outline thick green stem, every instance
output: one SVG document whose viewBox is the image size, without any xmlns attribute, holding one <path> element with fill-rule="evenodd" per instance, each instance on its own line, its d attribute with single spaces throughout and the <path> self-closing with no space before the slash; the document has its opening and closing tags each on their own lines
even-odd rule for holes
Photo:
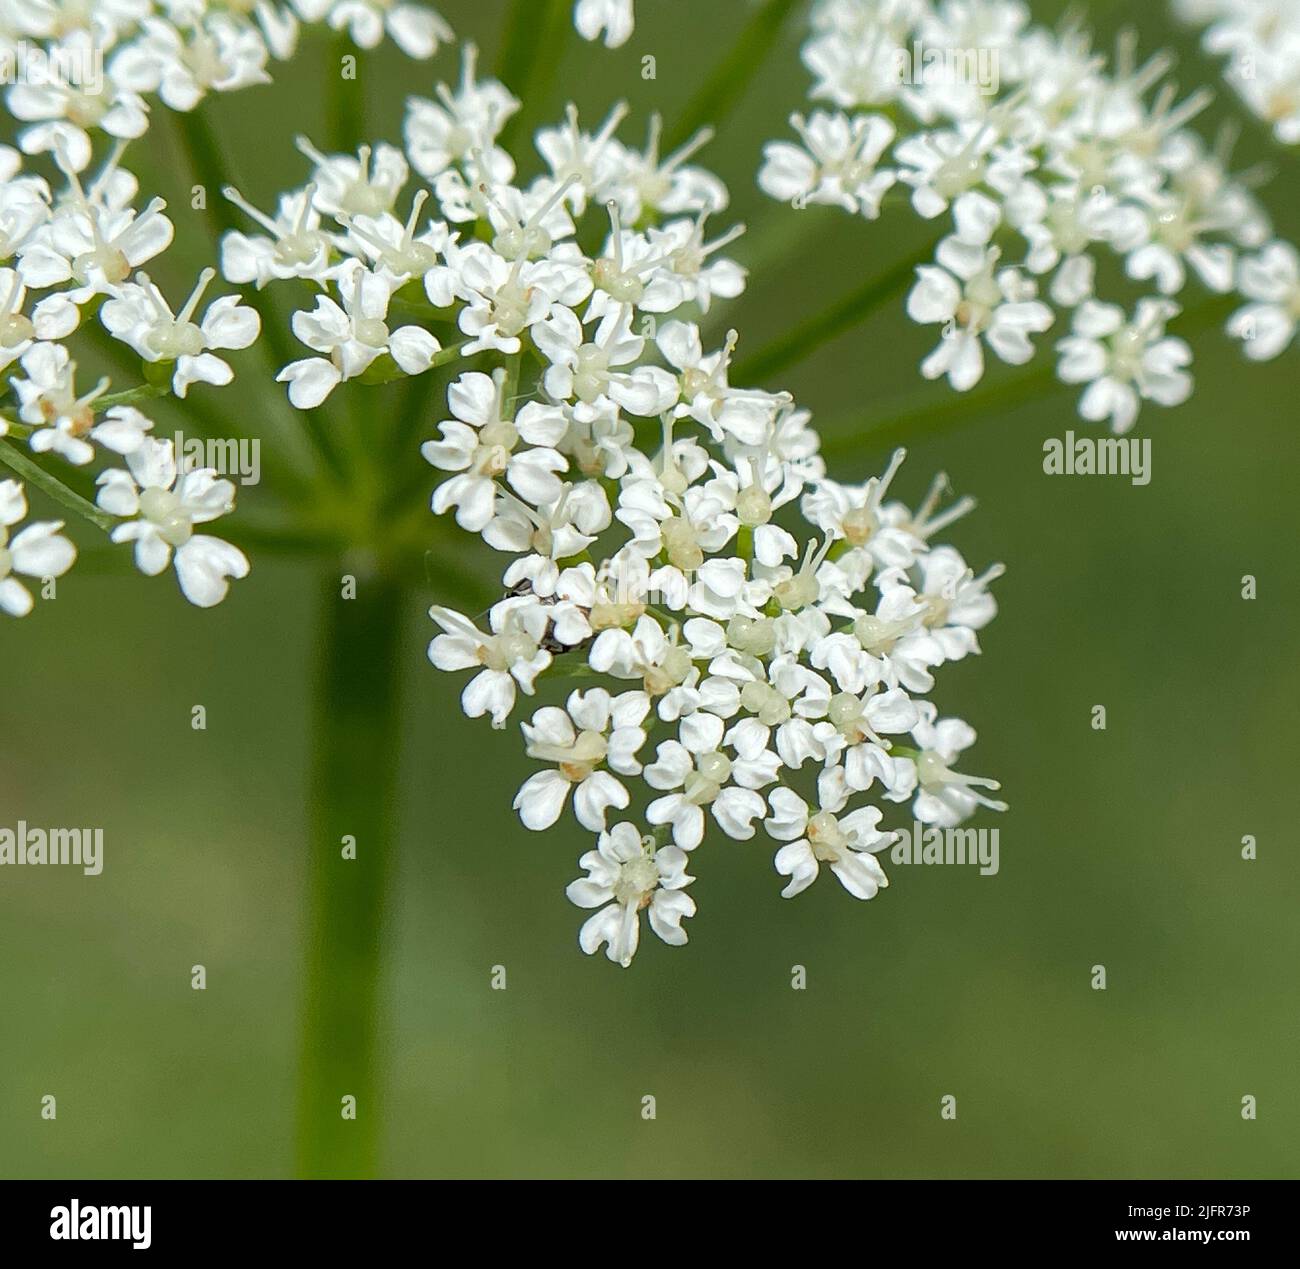
<svg viewBox="0 0 1300 1269">
<path fill-rule="evenodd" d="M 383 965 L 384 914 L 393 853 L 399 724 L 399 637 L 404 593 L 398 584 L 380 575 L 357 577 L 355 598 L 342 598 L 344 567 L 324 578 L 322 662 L 316 711 L 307 870 L 307 947 L 301 1059 L 298 1162 L 300 1175 L 315 1178 L 369 1177 L 375 1175 L 384 1110 L 378 1071 L 380 1056 L 380 983 Z M 349 841 L 355 841 L 355 858 L 349 858 Z"/>
<path fill-rule="evenodd" d="M 934 244 L 930 243 L 915 255 L 901 262 L 882 275 L 872 279 L 824 312 L 796 326 L 738 365 L 731 376 L 733 383 L 747 386 L 754 385 L 798 362 L 825 344 L 863 322 L 882 305 L 897 297 L 912 281 L 917 266 L 933 259 Z"/>
</svg>

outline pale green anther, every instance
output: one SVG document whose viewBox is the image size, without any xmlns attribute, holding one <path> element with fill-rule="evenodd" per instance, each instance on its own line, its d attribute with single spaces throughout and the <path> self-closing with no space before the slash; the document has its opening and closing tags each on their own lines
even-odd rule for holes
<svg viewBox="0 0 1300 1269">
<path fill-rule="evenodd" d="M 879 527 L 879 523 L 871 505 L 865 505 L 850 510 L 842 519 L 841 525 L 847 540 L 854 547 L 862 546 L 872 537 Z"/>
<path fill-rule="evenodd" d="M 173 492 L 157 487 L 150 487 L 140 494 L 140 513 L 155 526 L 160 537 L 170 546 L 177 547 L 184 545 L 192 535 L 193 530 L 190 518 L 182 508 L 180 498 Z"/>
<path fill-rule="evenodd" d="M 389 332 L 386 325 L 380 318 L 356 318 L 353 324 L 354 333 L 358 341 L 370 347 L 377 348 L 385 347 L 389 340 Z"/>
<path fill-rule="evenodd" d="M 644 284 L 636 274 L 629 271 L 621 271 L 616 261 L 607 257 L 597 260 L 592 273 L 593 284 L 619 302 L 637 304 L 644 295 Z"/>
<path fill-rule="evenodd" d="M 772 513 L 772 505 L 770 497 L 762 487 L 751 485 L 740 491 L 737 498 L 736 509 L 737 515 L 742 524 L 753 527 L 769 523 Z"/>
<path fill-rule="evenodd" d="M 773 621 L 768 618 L 752 618 L 745 616 L 735 616 L 729 622 L 727 628 L 727 640 L 730 646 L 743 653 L 761 658 L 770 654 L 775 649 L 776 631 Z"/>
<path fill-rule="evenodd" d="M 657 867 L 651 857 L 641 856 L 621 865 L 618 878 L 613 888 L 615 900 L 621 904 L 633 903 L 641 906 L 658 884 L 659 876 Z"/>
<path fill-rule="evenodd" d="M 888 622 L 870 614 L 863 614 L 854 620 L 853 633 L 864 650 L 877 654 L 885 653 L 891 650 L 899 638 L 908 631 L 909 622 Z"/>
<path fill-rule="evenodd" d="M 33 338 L 36 331 L 31 320 L 21 313 L 13 313 L 0 318 L 0 346 L 13 348 Z"/>
<path fill-rule="evenodd" d="M 578 349 L 576 357 L 577 364 L 574 375 L 574 390 L 579 399 L 589 404 L 597 399 L 604 391 L 608 378 L 608 354 L 598 345 L 589 343 L 583 345 Z"/>
<path fill-rule="evenodd" d="M 964 150 L 944 161 L 934 173 L 931 183 L 936 192 L 946 200 L 951 201 L 964 191 L 979 183 L 983 176 L 983 162 L 977 154 Z"/>
<path fill-rule="evenodd" d="M 149 341 L 150 346 L 162 360 L 173 361 L 184 355 L 197 356 L 204 350 L 204 337 L 199 327 L 195 323 L 178 321 L 171 323 L 160 323 L 151 333 Z"/>
<path fill-rule="evenodd" d="M 833 725 L 839 728 L 852 723 L 862 716 L 862 703 L 857 697 L 850 693 L 837 693 L 830 700 L 828 710 L 828 716 Z"/>
<path fill-rule="evenodd" d="M 96 270 L 110 283 L 120 283 L 126 281 L 131 272 L 131 266 L 124 253 L 110 244 L 101 243 L 88 252 L 79 255 L 72 263 L 73 278 L 80 284 L 84 285 L 90 280 L 89 276 L 92 269 Z"/>
<path fill-rule="evenodd" d="M 724 754 L 717 751 L 700 755 L 697 761 L 697 770 L 704 779 L 718 785 L 722 784 L 730 777 L 732 766 L 730 759 Z"/>
<path fill-rule="evenodd" d="M 661 525 L 661 534 L 668 559 L 673 566 L 684 571 L 692 571 L 700 568 L 704 561 L 704 553 L 698 544 L 693 526 L 687 521 L 679 517 L 671 517 Z"/>
<path fill-rule="evenodd" d="M 788 720 L 791 716 L 790 703 L 782 693 L 768 684 L 753 681 L 746 684 L 741 692 L 741 705 L 759 718 L 765 726 L 776 726 Z"/>
</svg>

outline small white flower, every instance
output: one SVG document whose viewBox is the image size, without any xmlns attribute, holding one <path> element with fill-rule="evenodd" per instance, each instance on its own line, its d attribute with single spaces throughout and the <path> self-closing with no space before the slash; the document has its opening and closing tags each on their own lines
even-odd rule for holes
<svg viewBox="0 0 1300 1269">
<path fill-rule="evenodd" d="M 115 516 L 131 517 L 111 530 L 113 543 L 134 542 L 135 563 L 142 573 L 152 577 L 162 573 L 173 560 L 182 593 L 189 602 L 204 609 L 218 604 L 227 596 L 230 578 L 241 579 L 248 575 L 250 565 L 241 551 L 222 539 L 194 532 L 195 525 L 211 522 L 233 510 L 236 487 L 208 467 L 178 472 L 172 440 L 145 439 L 125 457 L 129 471 L 109 468 L 98 476 L 98 505 Z"/>
<path fill-rule="evenodd" d="M 56 453 L 69 462 L 80 466 L 88 463 L 94 458 L 94 447 L 87 438 L 95 435 L 95 401 L 107 391 L 110 382 L 102 378 L 91 392 L 78 396 L 75 388 L 76 366 L 64 345 L 42 342 L 31 345 L 18 362 L 25 374 L 10 381 L 19 399 L 19 419 L 35 428 L 28 441 L 36 453 Z"/>
<path fill-rule="evenodd" d="M 736 763 L 721 750 L 724 728 L 721 718 L 701 712 L 682 719 L 680 739 L 662 742 L 658 747 L 656 761 L 645 768 L 644 777 L 648 785 L 658 790 L 678 790 L 652 801 L 646 813 L 650 824 L 671 824 L 675 843 L 684 850 L 694 850 L 704 838 L 704 807 L 708 806 L 722 831 L 735 840 L 747 840 L 753 836 L 752 821 L 765 813 L 765 803 L 755 790 L 729 785 Z"/>
<path fill-rule="evenodd" d="M 935 351 L 921 363 L 922 375 L 932 379 L 945 374 L 954 390 L 965 391 L 977 384 L 984 372 L 982 340 L 1005 362 L 1018 366 L 1031 360 L 1034 351 L 1029 336 L 1047 330 L 1054 320 L 1050 307 L 1035 299 L 1035 287 L 1017 269 L 997 269 L 1001 250 L 986 245 L 997 223 L 997 207 L 981 194 L 963 194 L 955 211 L 959 231 L 940 242 L 937 254 L 938 266 L 922 266 L 917 269 L 918 281 L 907 299 L 907 313 L 915 322 L 944 324 L 944 336 Z"/>
<path fill-rule="evenodd" d="M 193 320 L 202 295 L 216 274 L 213 268 L 204 269 L 180 313 L 173 313 L 159 290 L 143 272 L 137 275 L 138 283 L 123 285 L 101 308 L 101 321 L 114 337 L 130 345 L 146 362 L 174 363 L 172 391 L 183 399 L 192 383 L 201 382 L 220 386 L 232 382 L 233 371 L 228 362 L 208 350 L 239 350 L 253 345 L 260 332 L 260 318 L 255 310 L 241 304 L 237 296 L 220 297 L 209 306 L 200 321 Z"/>
<path fill-rule="evenodd" d="M 578 944 L 589 956 L 606 944 L 606 958 L 625 967 L 629 966 L 638 947 L 641 911 L 646 910 L 653 932 L 670 946 L 684 946 L 689 939 L 680 922 L 696 913 L 694 900 L 682 891 L 695 879 L 686 873 L 687 856 L 675 846 L 655 846 L 653 838 L 643 839 L 632 824 L 623 821 L 599 836 L 597 849 L 584 855 L 579 862 L 589 875 L 570 884 L 565 895 L 578 907 L 600 909 L 582 925 Z"/>
<path fill-rule="evenodd" d="M 1186 370 L 1193 356 L 1184 340 L 1165 335 L 1165 323 L 1181 310 L 1169 300 L 1146 299 L 1139 302 L 1132 320 L 1127 322 L 1120 307 L 1088 300 L 1074 314 L 1073 333 L 1057 344 L 1061 357 L 1057 372 L 1063 383 L 1089 383 L 1079 403 L 1080 417 L 1095 422 L 1109 419 L 1111 430 L 1119 435 L 1133 428 L 1143 399 L 1173 407 L 1187 399 L 1192 389 L 1192 376 Z"/>
<path fill-rule="evenodd" d="M 453 30 L 436 11 L 428 7 L 398 0 L 333 0 L 328 5 L 327 21 L 334 30 L 346 29 L 355 43 L 361 48 L 372 49 L 379 45 L 386 32 L 404 53 L 416 59 L 427 59 L 435 54 L 440 44 L 452 41 L 455 37 Z"/>
<path fill-rule="evenodd" d="M 514 176 L 514 164 L 507 153 L 492 143 L 521 103 L 496 79 L 476 80 L 478 46 L 468 42 L 463 48 L 461 83 L 454 93 L 443 83 L 436 88 L 437 102 L 417 97 L 408 99 L 402 137 L 413 168 L 429 181 L 453 164 L 483 154 L 486 173 L 494 181 L 508 181 Z"/>
<path fill-rule="evenodd" d="M 649 708 L 645 694 L 633 692 L 614 697 L 602 688 L 572 692 L 564 709 L 546 706 L 535 713 L 531 722 L 522 724 L 528 756 L 555 764 L 554 769 L 535 773 L 520 788 L 513 804 L 525 826 L 537 832 L 550 827 L 558 820 L 572 789 L 576 819 L 590 830 L 604 830 L 607 808 L 625 809 L 630 804 L 627 789 L 609 771 L 636 776 L 643 769 L 636 755 L 647 737 L 641 725 Z"/>
<path fill-rule="evenodd" d="M 1257 256 L 1243 259 L 1239 265 L 1238 288 L 1250 302 L 1236 311 L 1229 320 L 1227 332 L 1242 341 L 1243 350 L 1250 359 L 1260 361 L 1272 359 L 1288 348 L 1293 341 L 1300 318 L 1300 253 L 1289 243 L 1274 241 Z"/>
<path fill-rule="evenodd" d="M 784 898 L 794 897 L 812 884 L 824 862 L 848 892 L 857 899 L 870 900 L 889 882 L 874 854 L 893 842 L 897 834 L 877 830 L 882 813 L 877 807 L 867 806 L 841 816 L 849 796 L 837 769 L 824 772 L 818 782 L 819 804 L 816 813 L 792 790 L 782 787 L 770 794 L 771 816 L 763 822 L 770 837 L 786 843 L 775 855 L 775 871 L 791 879 L 781 892 Z"/>
<path fill-rule="evenodd" d="M 26 616 L 34 606 L 33 596 L 16 575 L 26 576 L 38 580 L 60 577 L 70 569 L 76 558 L 76 547 L 60 534 L 63 522 L 32 522 L 11 537 L 11 531 L 27 516 L 27 502 L 22 484 L 13 480 L 0 481 L 0 610 L 14 617 Z"/>
<path fill-rule="evenodd" d="M 519 497 L 535 507 L 556 501 L 562 493 L 562 483 L 555 473 L 567 470 L 566 461 L 553 447 L 568 430 L 564 418 L 533 401 L 526 404 L 514 418 L 508 417 L 504 396 L 506 372 L 498 369 L 492 377 L 479 372 L 467 372 L 448 388 L 448 403 L 455 418 L 439 423 L 442 440 L 425 442 L 421 450 L 426 460 L 441 470 L 460 473 L 438 486 L 431 505 L 438 515 L 456 506 L 458 525 L 470 532 L 481 532 L 494 516 L 498 478 L 504 478 Z M 530 448 L 516 449 L 522 439 Z"/>
<path fill-rule="evenodd" d="M 289 382 L 288 399 L 298 409 L 311 409 L 320 405 L 338 384 L 364 373 L 378 357 L 387 353 L 405 374 L 416 375 L 428 369 L 441 344 L 426 330 L 411 324 L 390 331 L 386 321 L 391 294 L 390 282 L 354 259 L 345 266 L 337 281 L 342 307 L 327 295 L 318 295 L 314 311 L 294 314 L 293 332 L 305 345 L 328 356 L 295 361 L 278 373 L 276 381 Z"/>
<path fill-rule="evenodd" d="M 530 598 L 507 599 L 493 606 L 489 615 L 491 634 L 483 635 L 470 619 L 453 610 L 434 605 L 429 615 L 445 632 L 432 639 L 427 652 L 432 665 L 441 670 L 479 669 L 479 673 L 464 687 L 461 704 L 467 717 L 476 718 L 489 713 L 493 728 L 503 729 L 516 701 L 516 685 L 529 695 L 533 694 L 535 678 L 552 663 L 552 653 L 542 646 L 549 620 L 542 606 Z"/>
<path fill-rule="evenodd" d="M 895 136 L 895 128 L 881 115 L 849 116 L 817 111 L 807 120 L 796 112 L 789 121 L 803 139 L 803 148 L 787 142 L 771 142 L 764 147 L 765 162 L 757 178 L 761 189 L 771 197 L 803 206 L 810 203 L 836 205 L 873 221 L 879 214 L 882 197 L 898 180 L 895 171 L 876 169 L 881 156 Z"/>
<path fill-rule="evenodd" d="M 918 822 L 946 827 L 955 826 L 970 817 L 978 805 L 997 811 L 1006 811 L 1007 804 L 990 798 L 979 789 L 999 790 L 998 782 L 988 778 L 961 774 L 950 769 L 960 753 L 975 743 L 975 731 L 960 719 L 937 719 L 937 708 L 930 701 L 920 704 L 921 719 L 912 733 L 920 752 L 915 759 L 918 789 L 913 812 Z"/>
<path fill-rule="evenodd" d="M 268 232 L 264 235 L 249 235 L 233 230 L 224 235 L 221 246 L 222 272 L 227 281 L 239 284 L 253 282 L 260 289 L 273 279 L 304 278 L 323 283 L 330 266 L 331 236 L 321 229 L 321 216 L 313 204 L 315 186 L 308 185 L 305 189 L 281 195 L 275 218 L 264 214 L 250 203 L 232 186 L 225 187 L 222 194 Z"/>
<path fill-rule="evenodd" d="M 677 400 L 677 387 L 670 374 L 656 366 L 637 365 L 644 347 L 644 340 L 630 332 L 630 311 L 612 311 L 604 318 L 591 341 L 574 313 L 567 307 L 556 307 L 549 318 L 533 327 L 533 339 L 551 364 L 544 378 L 546 390 L 555 400 L 576 400 L 589 409 L 603 409 L 602 398 L 607 398 L 631 414 L 645 417 L 659 414 Z"/>
</svg>

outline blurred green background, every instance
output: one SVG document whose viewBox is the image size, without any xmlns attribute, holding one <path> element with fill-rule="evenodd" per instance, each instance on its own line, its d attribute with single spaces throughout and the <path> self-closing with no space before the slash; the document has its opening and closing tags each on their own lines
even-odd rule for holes
<svg viewBox="0 0 1300 1269">
<path fill-rule="evenodd" d="M 1007 562 L 983 655 L 945 669 L 935 699 L 981 733 L 963 767 L 1002 779 L 1001 872 L 891 867 L 891 889 L 861 905 L 826 878 L 795 902 L 781 900 L 769 843 L 712 840 L 693 859 L 699 912 L 683 951 L 648 938 L 629 972 L 577 951 L 580 914 L 562 894 L 590 837 L 568 818 L 544 836 L 521 830 L 509 802 L 530 767 L 516 738 L 459 715 L 460 676 L 438 676 L 425 661 L 432 587 L 411 590 L 402 642 L 403 720 L 398 853 L 385 923 L 380 1075 L 381 1174 L 399 1176 L 1296 1176 L 1299 950 L 1295 848 L 1297 355 L 1251 367 L 1214 332 L 1196 341 L 1196 395 L 1179 411 L 1143 410 L 1138 434 L 1153 437 L 1153 482 L 1044 476 L 1041 441 L 1081 426 L 1063 389 L 914 443 L 896 491 L 916 499 L 939 468 L 981 505 L 952 535 L 973 566 Z M 0 1173 L 9 1176 L 284 1176 L 292 1173 L 305 908 L 309 735 L 320 630 L 319 565 L 254 556 L 254 574 L 215 612 L 189 609 L 168 580 L 98 572 L 88 558 L 28 620 L 2 623 L 0 821 L 104 826 L 106 871 L 3 869 L 0 878 Z M 753 236 L 733 250 L 742 263 L 769 257 L 727 316 L 750 350 L 912 252 L 926 231 L 904 210 L 873 226 L 830 211 L 791 212 L 754 188 L 760 148 L 805 101 L 795 18 L 704 159 L 726 179 Z M 622 96 L 633 109 L 622 136 L 637 140 L 652 109 L 673 120 L 747 22 L 745 3 L 638 0 L 636 36 L 615 53 L 570 37 L 537 119 L 557 117 L 570 97 L 591 117 Z M 862 428 L 901 401 L 949 401 L 946 388 L 921 391 L 916 365 L 934 334 L 905 322 L 899 301 L 780 379 L 836 438 L 835 475 L 857 479 L 880 469 L 890 447 Z M 328 42 L 310 40 L 274 84 L 204 106 L 245 194 L 264 207 L 303 171 L 291 135 L 322 137 Z M 420 65 L 389 48 L 361 57 L 367 135 L 399 138 L 401 100 L 457 73 L 455 51 Z M 190 180 L 163 120 L 128 164 L 178 209 L 173 286 L 212 253 L 183 199 Z M 1218 76 L 1156 4 L 1094 6 L 1099 46 L 1109 49 L 1120 18 L 1138 23 L 1146 50 L 1174 45 L 1184 89 Z M 1300 237 L 1296 154 L 1279 151 L 1247 120 L 1236 166 L 1268 158 L 1279 170 L 1264 194 L 1283 236 Z M 507 6 L 482 0 L 448 0 L 438 7 L 492 67 Z M 236 358 L 243 385 L 210 400 L 257 423 L 262 364 Z M 1240 113 L 1224 91 L 1207 124 Z M 958 1097 L 957 1122 L 940 1120 L 942 1095 Z M 43 1094 L 58 1096 L 57 1121 L 39 1118 Z M 207 705 L 208 731 L 189 729 L 195 703 Z M 1259 599 L 1239 598 L 1245 573 L 1259 577 Z M 1092 965 L 1107 966 L 1108 991 L 1090 989 Z M 1258 861 L 1239 858 L 1245 833 L 1259 839 Z M 207 966 L 208 990 L 190 990 L 194 963 Z M 495 964 L 508 968 L 508 991 L 489 989 Z M 808 990 L 790 990 L 794 964 L 807 966 Z M 1093 705 L 1108 707 L 1108 730 L 1090 728 Z M 1240 1118 L 1243 1095 L 1259 1099 L 1255 1123 Z M 656 1095 L 658 1120 L 641 1120 L 643 1095 Z M 643 55 L 657 56 L 657 80 L 640 78 Z"/>
</svg>

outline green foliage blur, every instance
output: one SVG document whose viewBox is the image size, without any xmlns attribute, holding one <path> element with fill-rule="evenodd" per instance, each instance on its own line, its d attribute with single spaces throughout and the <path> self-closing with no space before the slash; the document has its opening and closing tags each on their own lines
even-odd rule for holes
<svg viewBox="0 0 1300 1269">
<path fill-rule="evenodd" d="M 1064 388 L 915 441 L 896 491 L 918 499 L 936 469 L 981 505 L 951 536 L 975 568 L 1006 561 L 982 655 L 943 670 L 935 698 L 980 731 L 968 769 L 1000 777 L 1011 811 L 975 824 L 1001 829 L 1001 872 L 892 866 L 890 889 L 863 905 L 825 878 L 796 901 L 781 900 L 769 843 L 711 839 L 693 860 L 699 910 L 682 951 L 647 937 L 630 971 L 578 952 L 579 913 L 562 894 L 590 837 L 568 817 L 542 836 L 521 829 L 509 804 L 530 766 L 514 736 L 460 716 L 458 676 L 436 675 L 425 659 L 435 585 L 411 588 L 404 632 L 400 847 L 385 925 L 381 1103 L 384 1176 L 885 1176 L 924 1177 L 1293 1176 L 1297 1175 L 1300 943 L 1294 819 L 1297 760 L 1296 354 L 1254 367 L 1214 332 L 1195 341 L 1197 392 L 1176 412 L 1145 407 L 1137 434 L 1153 438 L 1153 482 L 1044 476 L 1042 440 L 1084 429 Z M 147 579 L 89 554 L 30 619 L 0 624 L 0 820 L 104 827 L 105 871 L 0 869 L 0 1176 L 272 1177 L 292 1174 L 304 925 L 309 732 L 319 639 L 320 564 L 257 555 L 252 575 L 214 612 L 189 609 L 169 578 Z M 928 230 L 903 208 L 876 224 L 771 203 L 754 186 L 761 146 L 806 99 L 795 17 L 703 159 L 731 185 L 734 217 L 751 225 L 735 257 L 766 262 L 714 330 L 735 326 L 750 351 L 916 250 Z M 557 118 L 570 97 L 591 118 L 626 97 L 634 140 L 657 109 L 671 125 L 742 29 L 751 9 L 735 0 L 638 0 L 636 36 L 614 53 L 569 36 L 532 121 Z M 872 436 L 899 402 L 951 400 L 915 370 L 935 334 L 905 321 L 900 299 L 769 386 L 789 387 L 834 442 L 833 473 L 857 480 L 881 469 L 892 444 Z M 339 46 L 313 37 L 275 82 L 203 106 L 243 193 L 263 207 L 304 172 L 293 134 L 325 139 L 326 86 Z M 173 288 L 214 253 L 202 215 L 188 211 L 185 156 L 163 110 L 128 162 L 147 191 L 167 194 L 177 225 Z M 359 58 L 367 113 L 357 134 L 399 140 L 402 100 L 458 73 L 455 49 L 421 65 L 388 47 Z M 1300 155 L 1275 148 L 1223 90 L 1206 119 L 1243 118 L 1238 167 L 1267 159 L 1278 171 L 1264 195 L 1284 236 L 1300 237 Z M 1120 20 L 1136 22 L 1146 50 L 1174 45 L 1184 90 L 1219 76 L 1159 4 L 1095 4 L 1099 47 L 1109 49 Z M 438 8 L 492 69 L 508 7 L 501 0 L 445 0 Z M 234 389 L 194 389 L 254 425 L 273 386 L 253 353 L 237 355 Z M 462 559 L 486 578 L 495 561 L 469 545 Z M 957 1122 L 940 1120 L 942 1095 L 958 1097 Z M 190 731 L 190 709 L 207 706 L 208 731 Z M 490 991 L 492 966 L 506 966 L 509 990 Z M 1240 599 L 1242 575 L 1258 577 L 1259 599 Z M 1242 835 L 1258 838 L 1257 861 L 1241 861 Z M 38 1114 L 45 1093 L 59 1098 L 56 1122 Z M 207 966 L 207 991 L 190 990 L 194 964 Z M 1258 1120 L 1240 1118 L 1243 1095 L 1258 1098 Z M 807 991 L 791 990 L 792 966 L 807 967 Z M 1108 729 L 1091 729 L 1093 705 L 1107 706 Z M 656 1121 L 640 1118 L 643 1095 L 657 1097 Z M 1109 989 L 1090 989 L 1100 963 Z"/>
</svg>

